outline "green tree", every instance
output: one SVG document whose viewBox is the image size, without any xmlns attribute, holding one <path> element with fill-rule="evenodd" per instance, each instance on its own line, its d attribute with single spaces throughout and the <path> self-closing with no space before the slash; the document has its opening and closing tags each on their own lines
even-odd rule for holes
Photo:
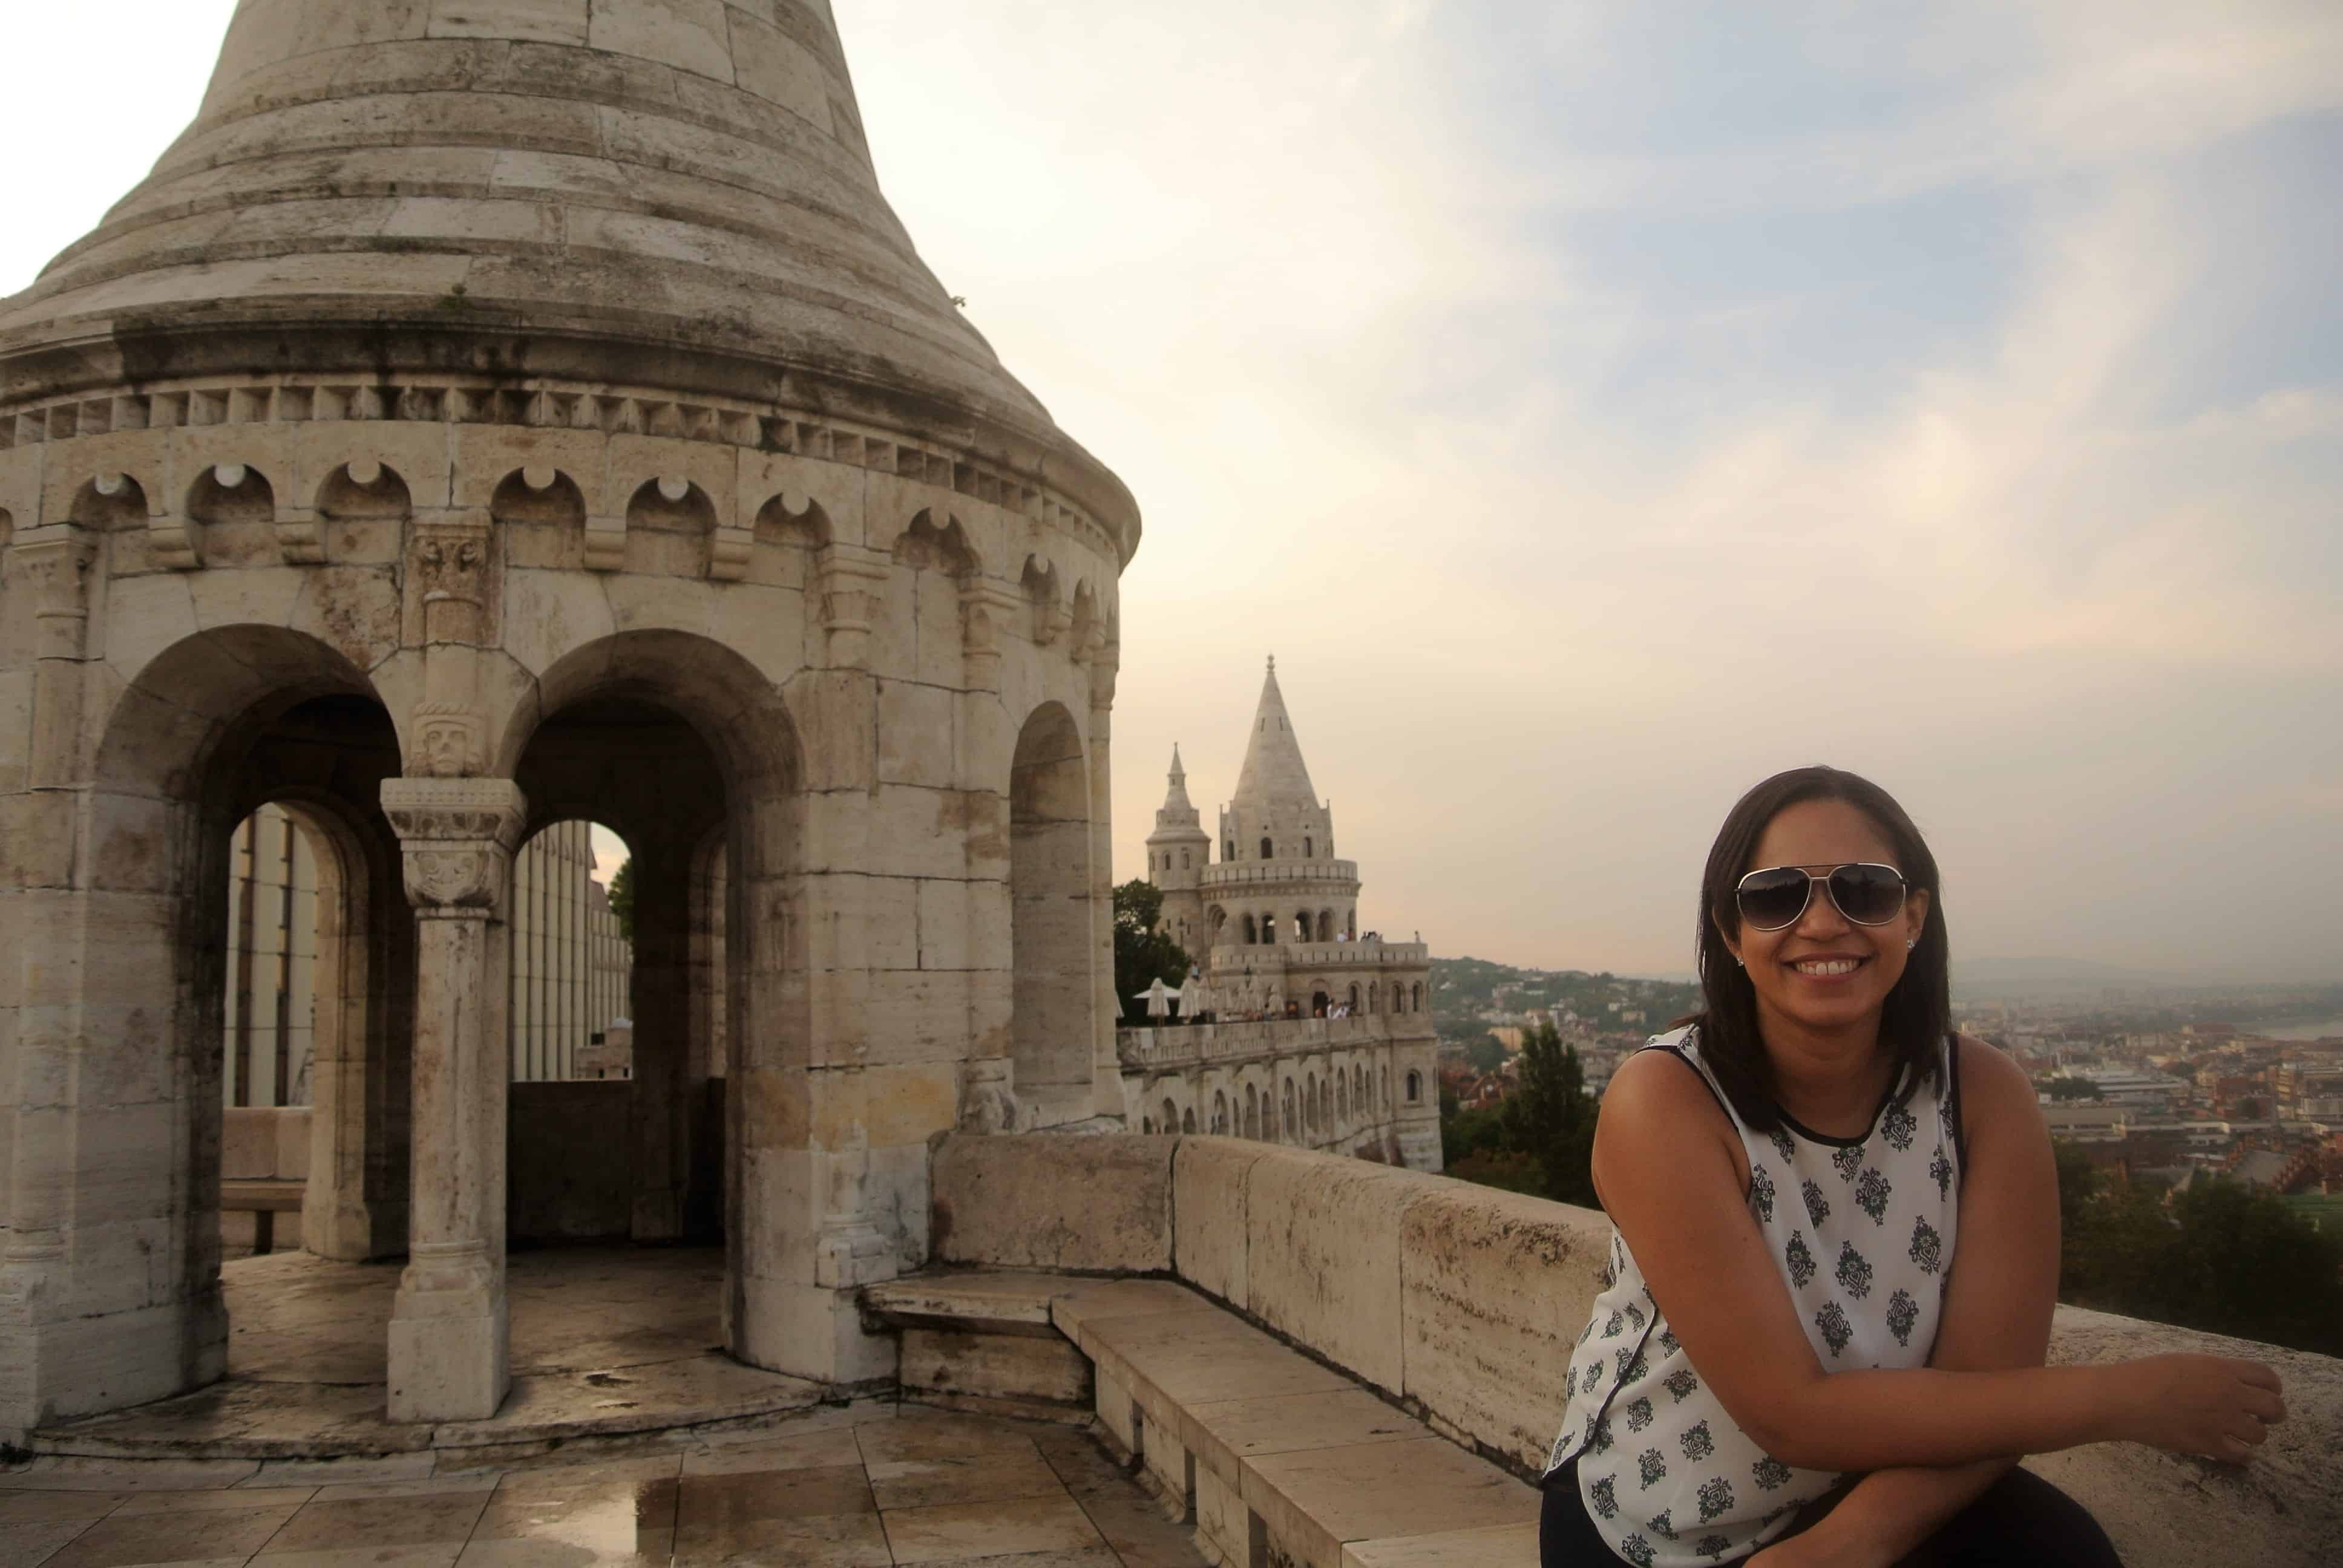
<svg viewBox="0 0 2343 1568">
<path fill-rule="evenodd" d="M 2120 1182 L 2098 1169 L 2074 1144 L 2056 1145 L 2063 1229 L 2061 1298 L 2075 1304 L 2328 1354 L 2343 1353 L 2343 1245 L 2320 1232 L 2275 1194 L 2223 1178 L 2199 1179 L 2169 1197 L 2140 1182 Z"/>
<path fill-rule="evenodd" d="M 1536 1161 L 1545 1198 L 1591 1207 L 1599 1206 L 1591 1175 L 1591 1151 L 1599 1103 L 1584 1088 L 1583 1068 L 1574 1048 L 1564 1045 L 1551 1021 L 1526 1035 L 1519 1058 L 1520 1081 L 1502 1105 L 1506 1147 Z"/>
<path fill-rule="evenodd" d="M 1507 1054 L 1502 1041 L 1493 1033 L 1484 1032 L 1466 1043 L 1464 1050 L 1465 1060 L 1475 1070 L 1484 1072 L 1495 1070 L 1503 1065 Z"/>
<path fill-rule="evenodd" d="M 1141 1025 L 1150 1021 L 1140 996 L 1159 977 L 1169 987 L 1178 987 L 1185 980 L 1193 964 L 1189 955 L 1161 929 L 1162 891 L 1143 879 L 1133 879 L 1113 889 L 1115 980 L 1121 1008 L 1126 1019 Z"/>
<path fill-rule="evenodd" d="M 2098 1101 L 2104 1098 L 2100 1085 L 2088 1080 L 2062 1075 L 2049 1079 L 2042 1087 L 2055 1101 L 2065 1101 L 2079 1100 Z"/>
<path fill-rule="evenodd" d="M 609 907 L 618 922 L 621 938 L 632 941 L 634 934 L 635 892 L 631 862 L 630 859 L 623 862 L 613 875 L 606 890 Z"/>
</svg>

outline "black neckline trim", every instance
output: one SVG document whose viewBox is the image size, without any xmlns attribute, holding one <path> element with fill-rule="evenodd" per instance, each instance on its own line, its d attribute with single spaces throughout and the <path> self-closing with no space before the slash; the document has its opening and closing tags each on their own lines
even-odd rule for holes
<svg viewBox="0 0 2343 1568">
<path fill-rule="evenodd" d="M 1851 1137 L 1835 1137 L 1813 1130 L 1801 1123 L 1776 1102 L 1772 1102 L 1774 1111 L 1782 1123 L 1798 1135 L 1813 1142 L 1834 1148 L 1851 1148 L 1865 1144 L 1876 1131 L 1888 1107 L 1896 1101 L 1909 1074 L 1908 1067 L 1900 1067 L 1875 1108 L 1864 1133 Z"/>
</svg>

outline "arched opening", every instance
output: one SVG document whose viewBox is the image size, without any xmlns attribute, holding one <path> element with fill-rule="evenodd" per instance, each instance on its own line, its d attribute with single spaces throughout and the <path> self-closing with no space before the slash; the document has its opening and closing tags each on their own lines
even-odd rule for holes
<svg viewBox="0 0 2343 1568">
<path fill-rule="evenodd" d="M 1313 1133 L 1321 1131 L 1322 1123 L 1319 1095 L 1320 1082 L 1313 1071 L 1305 1076 L 1303 1086 L 1303 1107 L 1307 1129 Z"/>
<path fill-rule="evenodd" d="M 1350 1011 L 1354 1014 L 1358 1011 L 1360 1004 L 1360 987 L 1354 981 L 1348 988 L 1347 1006 Z"/>
<path fill-rule="evenodd" d="M 1069 711 L 1051 702 L 1033 711 L 1020 733 L 1010 781 L 1012 993 L 1011 1058 L 1015 1091 L 1022 1101 L 1077 1102 L 1091 1092 L 1094 1051 L 1092 963 L 1094 948 L 1090 868 L 1090 789 L 1082 741 Z"/>
<path fill-rule="evenodd" d="M 1259 933 L 1255 920 L 1250 912 L 1242 917 L 1244 945 L 1257 945 L 1260 940 Z"/>
<path fill-rule="evenodd" d="M 1264 835 L 1260 841 L 1261 859 L 1265 861 L 1274 859 L 1272 839 Z"/>
<path fill-rule="evenodd" d="M 1420 1071 L 1411 1070 L 1405 1076 L 1405 1095 L 1408 1104 L 1415 1104 L 1421 1102 L 1422 1082 Z"/>
<path fill-rule="evenodd" d="M 1256 1085 L 1247 1083 L 1245 1090 L 1242 1126 L 1242 1135 L 1248 1139 L 1259 1140 L 1261 1134 L 1260 1113 L 1260 1099 Z"/>
<path fill-rule="evenodd" d="M 1423 987 L 1421 982 L 1413 982 L 1410 988 L 1410 1012 L 1421 1012 L 1423 1004 Z"/>
<path fill-rule="evenodd" d="M 1312 999 L 1312 1015 L 1315 1018 L 1324 1018 L 1328 1014 L 1330 1003 L 1328 995 L 1323 990 L 1313 991 Z"/>
<path fill-rule="evenodd" d="M 1192 1106 L 1182 1112 L 1181 1120 L 1181 1129 L 1182 1132 L 1193 1134 L 1197 1130 Z"/>
<path fill-rule="evenodd" d="M 1331 1080 L 1320 1080 L 1317 1088 L 1317 1111 L 1320 1127 L 1332 1131 L 1332 1102 Z"/>
<path fill-rule="evenodd" d="M 1296 911 L 1293 920 L 1294 940 L 1298 942 L 1309 942 L 1313 930 L 1313 922 L 1311 914 L 1306 910 Z"/>
<path fill-rule="evenodd" d="M 1338 1071 L 1334 1074 L 1335 1091 L 1335 1115 L 1337 1127 L 1349 1120 L 1351 1103 L 1346 1076 Z"/>
<path fill-rule="evenodd" d="M 1231 839 L 1225 844 L 1223 860 L 1233 863 L 1237 860 L 1237 847 L 1235 839 Z"/>
<path fill-rule="evenodd" d="M 1278 1133 L 1284 1141 L 1293 1141 L 1298 1127 L 1296 1117 L 1297 1106 L 1295 1084 L 1290 1077 L 1282 1083 L 1282 1101 Z"/>
<path fill-rule="evenodd" d="M 1225 1091 L 1215 1090 L 1210 1131 L 1215 1135 L 1225 1135 L 1229 1131 L 1229 1101 Z"/>
<path fill-rule="evenodd" d="M 1332 910 L 1322 910 L 1318 916 L 1317 940 L 1322 943 L 1332 942 L 1334 939 L 1333 920 Z"/>
<path fill-rule="evenodd" d="M 1380 1086 L 1379 1101 L 1383 1111 L 1387 1114 L 1393 1110 L 1389 1066 L 1386 1064 L 1380 1067 Z"/>
<path fill-rule="evenodd" d="M 752 1364 L 787 1372 L 819 1370 L 827 1350 L 787 1334 L 780 1302 L 799 1282 L 789 1271 L 802 1242 L 804 1284 L 812 1282 L 808 1205 L 778 1178 L 793 1168 L 818 1195 L 825 1187 L 802 1128 L 810 1101 L 801 931 L 803 804 L 795 725 L 770 682 L 736 652 L 689 633 L 639 631 L 604 639 L 564 657 L 538 678 L 540 719 L 505 736 L 494 768 L 517 784 L 529 813 L 508 882 L 516 1066 L 541 1072 L 514 1084 L 508 1102 L 508 1230 L 516 1246 L 616 1240 L 681 1245 L 669 1264 L 677 1279 L 709 1276 L 720 1246 L 723 1286 L 706 1303 L 706 1322 L 683 1327 Z M 531 929 L 530 900 L 543 906 L 549 947 L 595 898 L 578 875 L 589 865 L 619 884 L 614 917 L 631 946 L 624 1036 L 606 1023 L 599 1050 L 575 1017 L 583 1006 L 588 1024 L 615 1000 L 608 970 L 619 953 L 605 941 L 599 999 L 555 1000 L 554 963 L 516 950 Z M 528 857 L 542 845 L 548 875 L 533 885 Z M 773 1250 L 762 1261 L 739 1241 L 753 1235 Z"/>
<path fill-rule="evenodd" d="M 89 771 L 82 865 L 52 883 L 26 875 L 52 912 L 15 933 L 23 961 L 88 977 L 78 1003 L 76 1068 L 56 1107 L 72 1162 L 49 1173 L 59 1193 L 93 1190 L 140 1193 L 138 1216 L 109 1220 L 65 1206 L 45 1219 L 75 1257 L 102 1258 L 135 1247 L 141 1268 L 76 1273 L 65 1322 L 27 1322 L 32 1335 L 70 1332 L 76 1356 L 106 1369 L 104 1380 L 58 1387 L 59 1415 L 141 1402 L 215 1380 L 230 1369 L 223 1253 L 300 1249 L 350 1261 L 396 1255 L 406 1250 L 415 945 L 397 842 L 378 806 L 381 780 L 400 771 L 401 746 L 389 715 L 351 659 L 315 638 L 273 627 L 235 626 L 193 635 L 156 654 L 115 700 Z M 229 528 L 257 514 L 209 473 L 226 497 L 206 515 Z"/>
<path fill-rule="evenodd" d="M 1161 1101 L 1159 1124 L 1160 1131 L 1169 1134 L 1180 1126 L 1177 1104 L 1168 1096 Z"/>
</svg>

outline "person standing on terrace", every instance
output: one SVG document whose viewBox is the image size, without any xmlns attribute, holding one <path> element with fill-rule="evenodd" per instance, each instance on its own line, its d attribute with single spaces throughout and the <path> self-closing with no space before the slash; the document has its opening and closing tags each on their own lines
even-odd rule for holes
<svg viewBox="0 0 2343 1568">
<path fill-rule="evenodd" d="M 1593 1151 L 1593 1179 L 1615 1227 L 1606 1282 L 1572 1358 L 1568 1410 L 1547 1465 L 1541 1540 L 1544 1565 L 1749 1563 L 1754 1568 L 1977 1564 L 2104 1568 L 2119 1561 L 2104 1532 L 2078 1503 L 2015 1463 L 2023 1455 L 2120 1439 L 2230 1462 L 2244 1461 L 2285 1412 L 2278 1374 L 2259 1362 L 2174 1354 L 2092 1367 L 2046 1368 L 2060 1254 L 2058 1194 L 2050 1141 L 2030 1082 L 2001 1052 L 1950 1030 L 1948 940 L 1937 865 L 1907 814 L 1876 784 L 1832 768 L 1807 768 L 1769 778 L 1737 802 L 1715 841 L 1704 877 L 1697 941 L 1705 1010 L 1634 1054 L 1611 1081 Z"/>
</svg>

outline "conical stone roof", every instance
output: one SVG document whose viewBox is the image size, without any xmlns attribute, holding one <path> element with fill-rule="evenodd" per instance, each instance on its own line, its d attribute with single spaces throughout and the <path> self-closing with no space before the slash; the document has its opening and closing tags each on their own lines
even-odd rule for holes
<svg viewBox="0 0 2343 1568">
<path fill-rule="evenodd" d="M 1254 722 L 1232 805 L 1248 822 L 1258 821 L 1273 813 L 1315 812 L 1320 806 L 1278 683 L 1273 656 L 1270 660 Z"/>
<path fill-rule="evenodd" d="M 578 377 L 773 401 L 933 435 L 1056 485 L 1136 542 L 1136 508 L 1120 483 L 1056 427 L 928 271 L 879 187 L 830 0 L 240 0 L 200 116 L 98 229 L 58 257 L 29 291 L 0 304 L 0 402 L 172 377 L 347 367 L 354 354 L 381 368 Z"/>
<path fill-rule="evenodd" d="M 1209 844 L 1209 836 L 1202 830 L 1200 813 L 1192 802 L 1186 788 L 1187 774 L 1176 742 L 1169 771 L 1166 799 L 1156 814 L 1156 831 L 1150 836 L 1149 843 L 1192 840 Z"/>
</svg>

